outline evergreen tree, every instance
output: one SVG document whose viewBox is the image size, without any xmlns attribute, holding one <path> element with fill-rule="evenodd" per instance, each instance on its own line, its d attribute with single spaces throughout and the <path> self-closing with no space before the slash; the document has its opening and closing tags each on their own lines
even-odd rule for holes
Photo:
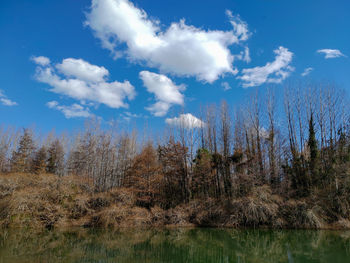
<svg viewBox="0 0 350 263">
<path fill-rule="evenodd" d="M 43 146 L 35 153 L 32 165 L 32 171 L 37 174 L 44 173 L 46 170 L 47 163 L 46 165 L 47 157 L 47 150 L 45 146 Z"/>
<path fill-rule="evenodd" d="M 132 165 L 129 171 L 125 181 L 125 186 L 132 188 L 134 193 L 136 194 L 137 200 L 138 205 L 149 208 L 154 205 L 155 201 L 159 200 L 160 194 L 160 190 L 162 182 L 161 168 L 158 159 L 157 152 L 150 143 L 142 150 L 142 152 L 135 157 Z"/>
<path fill-rule="evenodd" d="M 27 129 L 24 129 L 23 135 L 21 136 L 17 150 L 13 152 L 11 160 L 11 170 L 14 172 L 30 172 L 32 161 L 32 156 L 35 148 L 33 140 L 31 131 Z"/>
<path fill-rule="evenodd" d="M 47 172 L 50 173 L 58 175 L 62 175 L 63 174 L 64 166 L 64 151 L 63 147 L 59 141 L 60 140 L 54 140 L 56 141 L 52 142 L 47 152 L 48 153 L 47 166 Z"/>
<path fill-rule="evenodd" d="M 196 157 L 194 161 L 194 168 L 191 183 L 191 189 L 192 197 L 207 197 L 210 195 L 214 195 L 215 189 L 215 175 L 213 172 L 212 165 L 213 167 L 212 157 L 208 150 L 202 148 L 198 149 Z"/>
</svg>

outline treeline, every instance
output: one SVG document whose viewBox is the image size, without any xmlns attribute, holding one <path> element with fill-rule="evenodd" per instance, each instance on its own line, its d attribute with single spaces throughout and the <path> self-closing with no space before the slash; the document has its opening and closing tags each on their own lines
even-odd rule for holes
<svg viewBox="0 0 350 263">
<path fill-rule="evenodd" d="M 94 191 L 101 192 L 121 187 L 130 189 L 137 197 L 138 205 L 149 208 L 156 205 L 166 209 L 197 199 L 231 199 L 249 195 L 254 187 L 268 185 L 274 193 L 285 198 L 307 198 L 315 195 L 329 203 L 329 214 L 348 214 L 350 202 L 350 128 L 348 103 L 344 92 L 331 85 L 323 85 L 314 86 L 300 85 L 285 88 L 283 96 L 276 96 L 274 90 L 270 89 L 263 94 L 254 93 L 244 105 L 231 109 L 227 102 L 222 102 L 220 107 L 208 106 L 201 110 L 202 127 L 190 128 L 190 123 L 184 123 L 176 127 L 168 127 L 164 135 L 151 140 L 140 140 L 136 132 L 126 133 L 119 133 L 117 129 L 102 129 L 96 124 L 87 125 L 85 130 L 72 138 L 65 136 L 58 137 L 51 135 L 39 141 L 30 129 L 19 131 L 3 128 L 0 133 L 0 168 L 1 172 L 30 173 L 52 173 L 58 176 L 76 175 L 92 183 Z"/>
</svg>

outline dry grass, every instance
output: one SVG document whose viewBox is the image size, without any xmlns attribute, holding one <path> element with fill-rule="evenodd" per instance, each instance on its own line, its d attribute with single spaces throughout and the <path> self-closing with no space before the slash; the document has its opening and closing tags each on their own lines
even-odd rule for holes
<svg viewBox="0 0 350 263">
<path fill-rule="evenodd" d="M 121 227 L 182 226 L 214 226 L 247 227 L 292 228 L 335 228 L 339 229 L 350 228 L 350 220 L 345 216 L 349 213 L 344 213 L 335 218 L 328 216 L 327 207 L 322 206 L 322 203 L 309 200 L 283 200 L 280 196 L 274 195 L 268 186 L 262 186 L 253 188 L 249 195 L 231 199 L 219 200 L 210 198 L 203 200 L 193 200 L 187 203 L 168 210 L 164 210 L 157 206 L 148 209 L 138 206 L 133 192 L 125 188 L 114 189 L 103 193 L 94 193 L 90 184 L 78 177 L 69 176 L 61 178 L 47 174 L 38 175 L 26 174 L 9 174 L 0 176 L 0 227 L 61 228 L 74 226 L 105 227 L 117 228 Z"/>
<path fill-rule="evenodd" d="M 149 210 L 135 206 L 136 201 L 135 196 L 127 189 L 112 189 L 111 191 L 103 193 L 93 193 L 89 184 L 76 177 L 69 177 L 59 178 L 53 175 L 45 174 L 40 175 L 24 174 L 9 174 L 0 176 L 0 225 L 7 227 L 29 227 L 33 228 L 44 227 L 48 228 L 55 227 L 84 226 L 115 227 L 140 226 L 164 225 L 165 212 L 157 206 Z"/>
</svg>

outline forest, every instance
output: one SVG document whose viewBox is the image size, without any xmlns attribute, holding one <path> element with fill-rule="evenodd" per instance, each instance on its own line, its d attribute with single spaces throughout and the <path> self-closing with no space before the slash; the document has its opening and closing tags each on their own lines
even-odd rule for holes
<svg viewBox="0 0 350 263">
<path fill-rule="evenodd" d="M 177 225 L 285 228 L 350 228 L 350 127 L 349 104 L 345 92 L 334 85 L 326 83 L 316 84 L 293 83 L 285 86 L 283 90 L 272 88 L 263 93 L 256 91 L 238 106 L 225 101 L 218 106 L 212 105 L 203 106 L 200 110 L 201 126 L 185 122 L 166 128 L 162 134 L 153 135 L 141 133 L 135 130 L 128 132 L 118 129 L 117 125 L 107 129 L 101 128 L 97 120 L 87 122 L 85 129 L 78 133 L 57 135 L 53 132 L 43 136 L 28 128 L 20 129 L 5 127 L 0 128 L 0 225 L 4 227 L 19 226 L 59 227 L 72 225 L 109 227 L 130 226 L 158 226 Z"/>
</svg>

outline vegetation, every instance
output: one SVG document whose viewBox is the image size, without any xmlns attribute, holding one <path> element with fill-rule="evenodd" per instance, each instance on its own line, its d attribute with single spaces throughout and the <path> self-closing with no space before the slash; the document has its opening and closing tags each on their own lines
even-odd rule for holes
<svg viewBox="0 0 350 263">
<path fill-rule="evenodd" d="M 202 111 L 202 127 L 190 129 L 188 122 L 168 131 L 163 139 L 143 141 L 137 140 L 136 132 L 120 133 L 115 129 L 105 130 L 94 124 L 89 124 L 84 131 L 72 138 L 58 137 L 51 134 L 44 139 L 36 140 L 32 130 L 26 129 L 20 132 L 8 128 L 0 130 L 0 168 L 3 174 L 0 178 L 0 221 L 3 226 L 35 225 L 48 227 L 70 225 L 101 226 L 154 225 L 185 225 L 290 228 L 348 228 L 350 224 L 350 125 L 348 105 L 344 93 L 331 86 L 285 88 L 284 101 L 276 101 L 272 88 L 264 98 L 257 93 L 249 99 L 247 104 L 231 112 L 226 102 L 222 103 L 218 110 L 213 105 Z"/>
</svg>

